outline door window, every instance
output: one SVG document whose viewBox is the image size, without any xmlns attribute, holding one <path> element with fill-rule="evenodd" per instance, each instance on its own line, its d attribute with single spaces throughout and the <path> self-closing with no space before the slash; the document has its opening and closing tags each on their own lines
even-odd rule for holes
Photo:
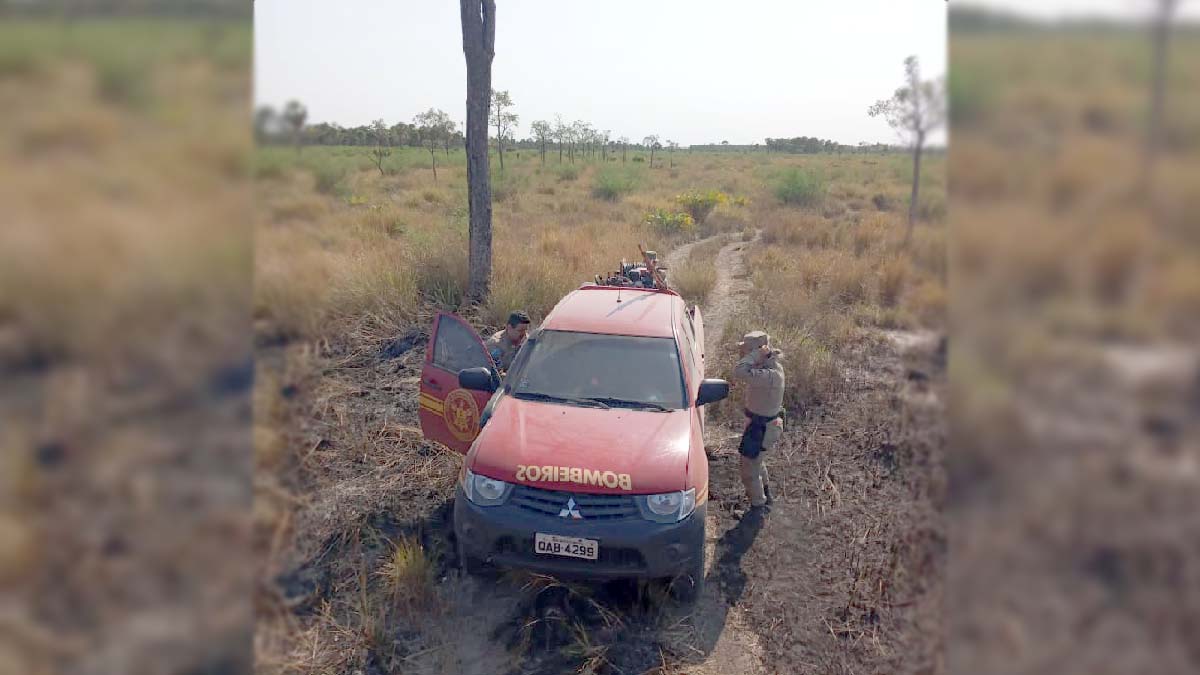
<svg viewBox="0 0 1200 675">
<path fill-rule="evenodd" d="M 433 365 L 439 368 L 455 374 L 464 369 L 488 366 L 492 365 L 490 358 L 486 353 L 477 336 L 463 323 L 443 316 L 439 321 L 433 355 Z"/>
</svg>

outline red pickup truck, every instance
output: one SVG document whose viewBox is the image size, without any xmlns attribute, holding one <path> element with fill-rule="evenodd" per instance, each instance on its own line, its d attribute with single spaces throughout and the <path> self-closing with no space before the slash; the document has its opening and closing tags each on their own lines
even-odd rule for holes
<svg viewBox="0 0 1200 675">
<path fill-rule="evenodd" d="M 486 563 L 591 579 L 628 578 L 668 578 L 676 596 L 688 601 L 698 595 L 703 582 L 708 466 L 704 446 L 704 405 L 727 397 L 730 386 L 723 380 L 705 379 L 702 314 L 672 291 L 586 285 L 564 297 L 527 339 L 502 381 L 478 334 L 458 316 L 442 313 L 435 318 L 420 384 L 420 423 L 425 436 L 466 455 L 456 492 L 454 522 L 460 560 L 469 573 Z"/>
</svg>

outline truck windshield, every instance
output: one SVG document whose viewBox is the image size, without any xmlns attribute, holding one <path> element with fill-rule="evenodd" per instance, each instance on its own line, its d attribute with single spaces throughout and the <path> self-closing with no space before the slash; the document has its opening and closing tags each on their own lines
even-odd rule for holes
<svg viewBox="0 0 1200 675">
<path fill-rule="evenodd" d="M 542 331 L 536 339 L 530 339 L 518 369 L 508 374 L 506 384 L 513 397 L 534 399 L 591 400 L 599 401 L 610 407 L 625 407 L 663 410 L 687 407 L 679 356 L 674 339 L 553 331 Z"/>
</svg>

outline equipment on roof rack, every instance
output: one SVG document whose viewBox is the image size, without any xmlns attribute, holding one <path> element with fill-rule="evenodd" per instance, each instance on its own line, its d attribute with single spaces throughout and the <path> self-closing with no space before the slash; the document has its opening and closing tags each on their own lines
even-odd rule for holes
<svg viewBox="0 0 1200 675">
<path fill-rule="evenodd" d="M 607 273 L 594 275 L 595 284 L 605 286 L 642 288 L 665 290 L 669 290 L 665 280 L 666 267 L 658 263 L 656 251 L 647 251 L 639 244 L 639 251 L 642 255 L 642 260 L 638 262 L 632 262 L 622 259 L 618 269 Z"/>
</svg>

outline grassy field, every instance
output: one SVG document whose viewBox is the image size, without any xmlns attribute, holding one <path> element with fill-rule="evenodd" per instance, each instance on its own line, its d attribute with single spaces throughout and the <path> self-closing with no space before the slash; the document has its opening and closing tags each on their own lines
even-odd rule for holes
<svg viewBox="0 0 1200 675">
<path fill-rule="evenodd" d="M 933 158 L 925 172 L 922 217 L 911 254 L 896 250 L 906 208 L 910 163 L 904 156 L 775 156 L 677 154 L 674 169 L 640 162 L 586 161 L 561 164 L 550 154 L 544 166 L 535 152 L 523 151 L 509 156 L 506 172 L 494 171 L 495 286 L 482 318 L 494 325 L 513 307 L 524 307 L 540 318 L 567 291 L 637 252 L 637 243 L 664 252 L 682 242 L 716 233 L 763 230 L 763 243 L 774 249 L 770 275 L 759 282 L 772 303 L 759 318 L 813 333 L 805 327 L 821 307 L 847 307 L 846 320 L 856 326 L 940 325 L 945 299 L 945 191 L 940 158 Z M 344 334 L 344 321 L 366 322 L 393 334 L 415 316 L 423 301 L 454 308 L 461 302 L 467 273 L 465 250 L 467 220 L 464 153 L 438 154 L 440 180 L 434 181 L 428 153 L 414 148 L 394 149 L 381 175 L 367 156 L 367 148 L 309 147 L 298 153 L 292 148 L 262 148 L 257 158 L 259 206 L 256 312 L 262 330 L 278 336 L 313 338 Z M 780 198 L 797 174 L 812 181 L 813 196 L 807 206 L 792 206 Z M 683 194 L 701 191 L 721 192 L 709 209 L 689 205 Z M 646 221 L 657 212 L 686 213 L 691 207 L 702 219 Z M 806 293 L 778 292 L 800 280 Z M 690 270 L 680 270 L 685 286 L 704 282 L 689 279 Z"/>
<path fill-rule="evenodd" d="M 138 673 L 250 668 L 245 638 L 253 623 L 245 604 L 251 576 L 246 507 L 250 500 L 249 382 L 252 375 L 248 317 L 252 254 L 248 171 L 252 139 L 245 123 L 250 97 L 251 29 L 247 22 L 145 20 L 30 21 L 6 17 L 0 24 L 0 281 L 0 595 L 0 671 L 44 674 L 90 668 Z"/>
<path fill-rule="evenodd" d="M 1200 250 L 1196 214 L 1200 204 L 1200 100 L 1195 67 L 1200 45 L 1195 26 L 1175 31 L 1169 57 L 1164 150 L 1148 183 L 1142 171 L 1150 93 L 1151 47 L 1144 29 L 1025 29 L 994 32 L 952 31 L 951 56 L 953 239 L 951 245 L 954 340 L 951 359 L 950 528 L 957 533 L 956 573 L 947 582 L 950 671 L 1035 672 L 1054 662 L 1060 672 L 1090 672 L 1118 662 L 1125 671 L 1189 672 L 1200 659 L 1188 629 L 1200 615 L 1200 594 L 1194 582 L 1200 561 L 1196 540 L 1198 437 L 1195 410 L 1199 384 Z"/>
</svg>

